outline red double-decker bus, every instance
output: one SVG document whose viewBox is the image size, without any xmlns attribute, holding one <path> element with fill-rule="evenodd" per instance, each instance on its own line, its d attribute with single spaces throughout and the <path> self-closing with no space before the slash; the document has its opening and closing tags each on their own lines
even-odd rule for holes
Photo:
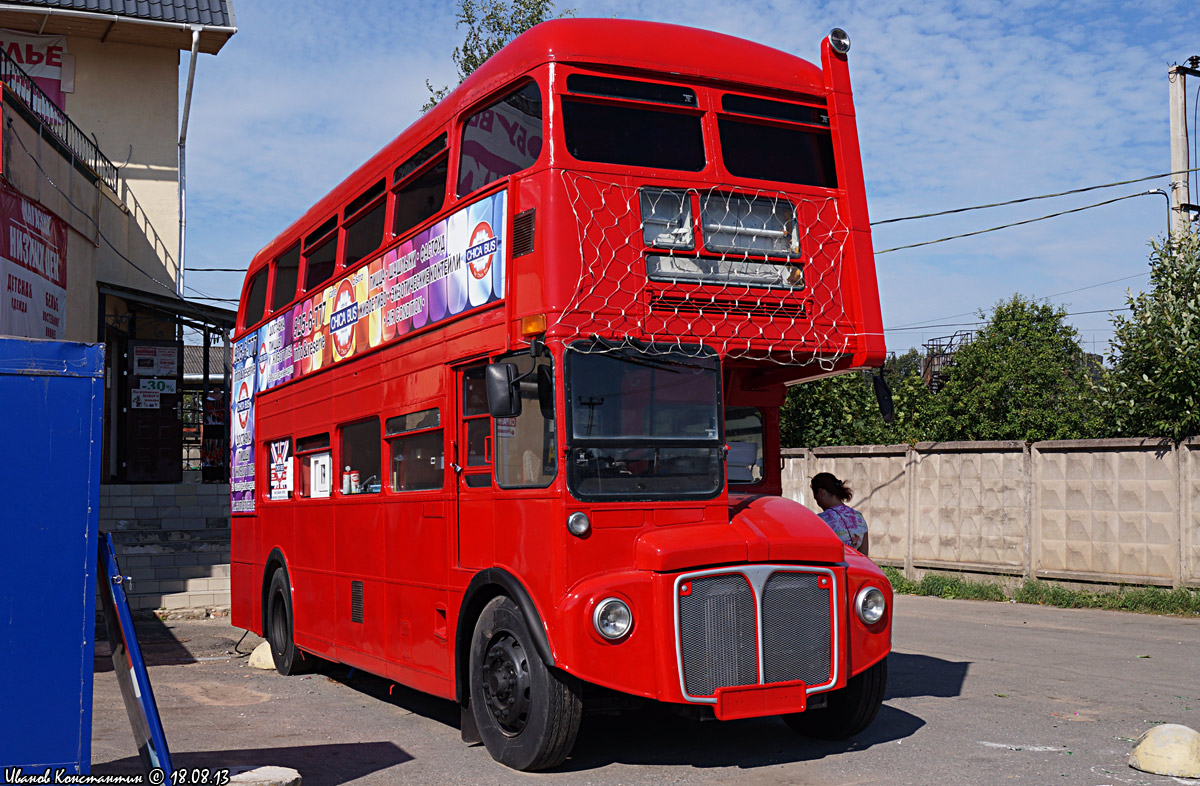
<svg viewBox="0 0 1200 786">
<path fill-rule="evenodd" d="M 250 264 L 242 293 L 234 352 L 232 523 L 233 623 L 266 636 L 280 673 L 291 674 L 323 657 L 459 702 L 464 740 L 482 740 L 495 759 L 520 770 L 552 767 L 568 756 L 590 697 L 620 694 L 668 703 L 722 719 L 778 714 L 803 734 L 843 738 L 867 727 L 882 701 L 890 641 L 891 587 L 873 562 L 840 541 L 809 509 L 782 497 L 779 414 L 787 383 L 883 363 L 884 348 L 844 36 L 838 29 L 822 42 L 822 67 L 761 45 L 706 31 L 634 21 L 569 19 L 543 23 L 517 38 L 260 252 Z"/>
</svg>

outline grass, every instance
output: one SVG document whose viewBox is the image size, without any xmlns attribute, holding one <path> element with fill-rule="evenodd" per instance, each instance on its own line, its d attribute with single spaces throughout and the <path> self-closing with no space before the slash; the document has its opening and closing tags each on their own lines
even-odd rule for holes
<svg viewBox="0 0 1200 786">
<path fill-rule="evenodd" d="M 956 599 L 1007 601 L 1064 608 L 1084 608 L 1128 611 L 1142 613 L 1191 616 L 1200 615 L 1200 591 L 1185 588 L 1135 587 L 1121 586 L 1114 590 L 1106 591 L 1076 590 L 1054 583 L 1028 579 L 1010 595 L 998 582 L 974 580 L 946 574 L 928 573 L 919 581 L 908 580 L 896 567 L 886 566 L 883 569 L 896 593 Z"/>
</svg>

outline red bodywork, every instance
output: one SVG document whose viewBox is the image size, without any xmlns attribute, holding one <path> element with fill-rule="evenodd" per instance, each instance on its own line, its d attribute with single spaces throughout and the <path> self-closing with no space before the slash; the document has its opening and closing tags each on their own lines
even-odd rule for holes
<svg viewBox="0 0 1200 786">
<path fill-rule="evenodd" d="M 443 209 L 427 225 L 485 196 L 507 190 L 507 220 L 527 209 L 537 210 L 533 251 L 511 261 L 503 300 L 257 395 L 254 403 L 258 442 L 336 430 L 339 424 L 438 406 L 445 428 L 446 477 L 441 489 L 344 497 L 259 501 L 255 514 L 234 514 L 232 529 L 233 624 L 263 633 L 263 598 L 275 568 L 286 566 L 293 587 L 294 641 L 302 649 L 440 696 L 462 698 L 463 657 L 479 607 L 504 586 L 486 580 L 488 568 L 502 570 L 524 588 L 540 621 L 554 665 L 591 683 L 665 702 L 684 702 L 675 610 L 682 575 L 715 569 L 731 572 L 750 566 L 812 567 L 835 584 L 833 689 L 886 656 L 890 648 L 890 614 L 869 630 L 852 611 L 855 595 L 868 584 L 881 588 L 891 606 L 891 587 L 874 564 L 840 542 L 812 511 L 781 497 L 779 414 L 785 383 L 883 362 L 885 354 L 854 113 L 845 58 L 823 43 L 823 69 L 779 51 L 716 33 L 658 24 L 609 20 L 562 20 L 540 24 L 495 55 L 448 97 L 338 186 L 253 259 L 246 280 L 253 277 L 444 130 L 450 141 L 450 187 Z M 816 331 L 775 337 L 759 350 L 827 358 L 820 366 L 725 357 L 722 384 L 726 407 L 759 407 L 764 415 L 764 479 L 755 485 L 702 502 L 579 502 L 568 491 L 564 467 L 547 489 L 466 489 L 449 466 L 460 452 L 457 367 L 528 346 L 520 328 L 522 317 L 546 314 L 557 389 L 562 391 L 562 342 L 575 337 L 569 308 L 586 273 L 572 183 L 581 177 L 637 185 L 705 189 L 716 184 L 832 200 L 847 230 L 825 301 L 806 304 Z M 721 93 L 730 89 L 780 100 L 826 104 L 840 186 L 824 190 L 738 178 L 723 169 L 720 156 L 710 155 L 704 171 L 684 173 L 576 162 L 566 152 L 557 100 L 566 75 L 578 72 L 687 84 L 703 104 L 706 146 L 716 151 L 714 111 Z M 453 190 L 461 121 L 522 79 L 533 79 L 543 95 L 545 141 L 535 165 L 460 199 Z M 807 694 L 803 683 L 724 688 L 706 702 L 723 718 L 801 711 Z M 631 633 L 616 644 L 597 635 L 591 622 L 595 604 L 608 596 L 626 599 L 636 619 Z M 614 294 L 605 305 L 615 313 L 633 312 L 650 287 Z M 588 513 L 593 529 L 584 539 L 569 534 L 564 521 L 576 510 Z M 361 581 L 362 622 L 351 621 L 352 581 Z M 659 336 L 683 329 L 683 321 L 665 319 L 654 329 Z M 642 248 L 615 249 L 614 259 L 638 260 Z M 568 434 L 562 405 L 557 406 L 557 434 Z M 637 238 L 636 214 L 615 218 L 632 223 L 624 232 Z M 239 328 L 239 337 L 270 318 L 265 319 Z M 388 239 L 376 257 L 405 238 Z"/>
</svg>

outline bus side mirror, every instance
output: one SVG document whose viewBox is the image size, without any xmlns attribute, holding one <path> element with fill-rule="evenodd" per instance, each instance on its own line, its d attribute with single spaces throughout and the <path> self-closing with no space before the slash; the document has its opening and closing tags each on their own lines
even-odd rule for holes
<svg viewBox="0 0 1200 786">
<path fill-rule="evenodd" d="M 521 402 L 517 382 L 519 373 L 514 363 L 495 363 L 487 366 L 485 370 L 485 388 L 487 397 L 489 414 L 496 418 L 511 418 L 521 415 Z"/>
</svg>

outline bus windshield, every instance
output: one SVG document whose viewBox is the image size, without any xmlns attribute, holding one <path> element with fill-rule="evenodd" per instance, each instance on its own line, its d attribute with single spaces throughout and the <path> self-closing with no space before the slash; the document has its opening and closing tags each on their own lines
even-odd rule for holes
<svg viewBox="0 0 1200 786">
<path fill-rule="evenodd" d="M 576 495 L 583 499 L 712 497 L 719 492 L 724 475 L 722 463 L 720 376 L 717 357 L 698 348 L 645 352 L 626 347 L 608 351 L 589 343 L 583 351 L 568 352 L 568 392 L 571 423 L 570 484 Z"/>
</svg>

